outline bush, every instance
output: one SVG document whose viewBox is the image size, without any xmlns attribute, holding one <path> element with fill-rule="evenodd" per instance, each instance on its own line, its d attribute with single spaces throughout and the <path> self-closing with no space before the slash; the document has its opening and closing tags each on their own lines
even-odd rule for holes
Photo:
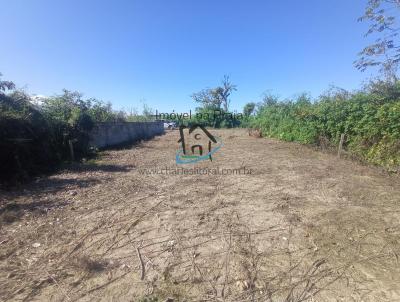
<svg viewBox="0 0 400 302">
<path fill-rule="evenodd" d="M 37 109 L 32 106 L 29 101 L 29 97 L 21 93 L 14 93 L 9 96 L 0 93 L 0 151 L 1 167 L 0 181 L 3 183 L 9 183 L 22 182 L 28 179 L 32 175 L 50 171 L 60 159 L 54 145 L 54 134 L 51 127 L 48 122 Z"/>
<path fill-rule="evenodd" d="M 249 124 L 253 127 L 261 129 L 263 135 L 277 138 L 288 141 L 295 141 L 306 144 L 319 144 L 322 138 L 336 146 L 343 132 L 346 136 L 345 147 L 355 155 L 371 163 L 380 165 L 389 169 L 398 168 L 400 164 L 400 82 L 391 83 L 375 82 L 366 87 L 363 91 L 351 94 L 340 90 L 320 97 L 317 101 L 313 102 L 304 95 L 293 101 L 264 103 L 259 106 L 258 113 Z"/>
<path fill-rule="evenodd" d="M 89 143 L 89 132 L 97 122 L 121 121 L 121 115 L 113 112 L 110 105 L 94 99 L 83 100 L 81 94 L 64 90 L 62 95 L 42 100 L 41 105 L 33 105 L 30 97 L 22 92 L 14 91 L 5 95 L 5 88 L 14 87 L 9 85 L 2 85 L 0 91 L 0 164 L 1 168 L 0 183 L 13 184 L 26 181 L 32 176 L 52 171 L 61 161 L 70 160 L 69 140 L 74 141 L 74 152 L 77 160 L 90 154 Z"/>
</svg>

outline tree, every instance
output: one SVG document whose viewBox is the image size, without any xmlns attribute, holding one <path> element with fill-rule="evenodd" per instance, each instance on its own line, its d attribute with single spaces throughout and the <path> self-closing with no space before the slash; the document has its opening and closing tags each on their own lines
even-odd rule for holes
<svg viewBox="0 0 400 302">
<path fill-rule="evenodd" d="M 268 91 L 263 94 L 263 97 L 261 102 L 257 103 L 256 108 L 257 113 L 260 113 L 263 109 L 267 107 L 276 105 L 279 101 L 279 96 L 275 95 Z"/>
<path fill-rule="evenodd" d="M 15 89 L 15 84 L 13 82 L 9 81 L 3 81 L 1 80 L 2 74 L 1 72 L 0 74 L 0 93 L 2 93 L 6 91 L 7 90 L 11 90 Z"/>
<path fill-rule="evenodd" d="M 195 93 L 191 96 L 195 101 L 202 104 L 203 108 L 223 109 L 227 112 L 229 108 L 230 102 L 229 98 L 232 92 L 237 90 L 237 86 L 231 83 L 229 76 L 225 75 L 222 81 L 222 85 L 214 88 L 210 88 L 204 89 L 199 92 Z"/>
<path fill-rule="evenodd" d="M 153 118 L 154 114 L 154 110 L 146 104 L 144 102 L 143 106 L 143 110 L 142 113 L 144 117 L 148 120 L 151 120 Z"/>
<path fill-rule="evenodd" d="M 249 116 L 254 113 L 254 112 L 256 105 L 254 102 L 250 102 L 245 105 L 243 109 L 243 113 L 245 116 Z"/>
<path fill-rule="evenodd" d="M 396 79 L 396 73 L 400 60 L 400 43 L 399 39 L 400 29 L 395 16 L 400 13 L 400 0 L 369 0 L 363 16 L 359 17 L 359 21 L 367 21 L 371 24 L 365 36 L 376 34 L 380 36 L 374 42 L 363 49 L 359 54 L 360 58 L 355 63 L 355 65 L 359 70 L 364 71 L 369 67 L 374 66 L 379 66 L 387 78 Z"/>
</svg>

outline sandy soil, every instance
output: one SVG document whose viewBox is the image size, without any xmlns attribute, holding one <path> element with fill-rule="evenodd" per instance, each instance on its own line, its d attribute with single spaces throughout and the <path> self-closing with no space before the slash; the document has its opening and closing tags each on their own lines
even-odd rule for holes
<svg viewBox="0 0 400 302">
<path fill-rule="evenodd" d="M 106 151 L 98 161 L 74 166 L 55 175 L 44 178 L 13 192 L 0 192 L 1 208 L 0 257 L 0 301 L 168 301 L 216 301 L 400 301 L 399 239 L 400 235 L 400 195 L 399 178 L 386 175 L 372 168 L 297 144 L 251 137 L 243 130 L 212 131 L 223 139 L 224 145 L 212 160 L 187 167 L 240 168 L 252 169 L 252 173 L 243 175 L 172 175 L 145 173 L 143 169 L 176 168 L 175 153 L 178 147 L 178 130 L 123 150 Z"/>
</svg>

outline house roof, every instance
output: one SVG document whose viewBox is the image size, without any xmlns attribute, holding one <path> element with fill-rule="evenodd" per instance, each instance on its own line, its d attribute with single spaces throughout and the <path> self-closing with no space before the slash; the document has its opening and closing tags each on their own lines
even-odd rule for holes
<svg viewBox="0 0 400 302">
<path fill-rule="evenodd" d="M 200 128 L 208 137 L 212 142 L 217 143 L 216 139 L 214 137 L 204 126 L 200 125 L 192 125 L 189 129 L 189 134 L 191 133 L 198 128 Z M 182 142 L 183 133 L 183 129 L 188 127 L 181 125 L 179 128 L 181 134 L 181 138 L 178 141 L 178 142 Z"/>
</svg>

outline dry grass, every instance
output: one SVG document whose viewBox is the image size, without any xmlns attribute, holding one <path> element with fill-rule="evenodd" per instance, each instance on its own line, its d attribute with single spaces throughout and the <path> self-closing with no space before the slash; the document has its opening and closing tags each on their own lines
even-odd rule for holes
<svg viewBox="0 0 400 302">
<path fill-rule="evenodd" d="M 199 167 L 237 168 L 244 166 L 253 169 L 252 175 L 140 175 L 139 168 L 173 167 L 178 135 L 176 131 L 126 150 L 108 151 L 95 165 L 75 167 L 27 186 L 22 191 L 0 192 L 5 215 L 15 203 L 19 214 L 5 219 L 1 226 L 0 237 L 0 300 L 83 301 L 91 300 L 102 301 L 119 300 L 126 301 L 165 300 L 169 298 L 178 301 L 395 301 L 400 299 L 400 273 L 398 258 L 400 228 L 399 209 L 400 191 L 397 178 L 387 176 L 370 168 L 298 145 L 251 137 L 245 130 L 225 130 L 215 133 L 224 140 L 224 146 L 211 162 L 202 162 Z"/>
</svg>

